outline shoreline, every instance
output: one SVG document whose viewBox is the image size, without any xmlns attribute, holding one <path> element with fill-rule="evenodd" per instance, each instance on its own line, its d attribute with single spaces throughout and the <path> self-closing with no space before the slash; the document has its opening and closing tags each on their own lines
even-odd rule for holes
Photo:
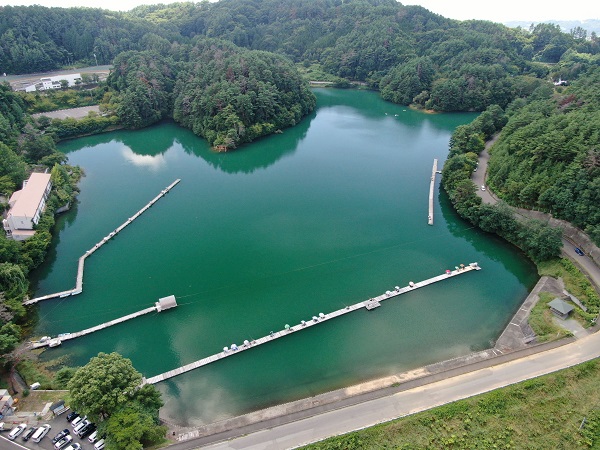
<svg viewBox="0 0 600 450">
<path fill-rule="evenodd" d="M 396 374 L 363 382 L 313 396 L 288 402 L 238 416 L 199 426 L 187 427 L 169 423 L 165 418 L 161 418 L 162 422 L 169 426 L 169 436 L 177 442 L 195 441 L 200 445 L 221 441 L 241 436 L 253 432 L 292 422 L 319 414 L 432 383 L 439 380 L 478 369 L 492 366 L 529 355 L 565 345 L 577 339 L 570 337 L 546 343 L 537 344 L 527 332 L 526 328 L 515 324 L 526 324 L 531 310 L 537 302 L 539 291 L 546 290 L 561 293 L 559 280 L 544 275 L 539 280 L 507 324 L 492 348 L 434 363 Z"/>
</svg>

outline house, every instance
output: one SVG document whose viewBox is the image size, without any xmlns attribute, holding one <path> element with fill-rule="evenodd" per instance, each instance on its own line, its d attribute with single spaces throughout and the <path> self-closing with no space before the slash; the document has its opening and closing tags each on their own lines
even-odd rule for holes
<svg viewBox="0 0 600 450">
<path fill-rule="evenodd" d="M 68 87 L 72 87 L 81 83 L 82 79 L 80 72 L 75 74 L 68 74 L 41 78 L 39 82 L 25 87 L 25 92 L 31 92 L 43 90 L 60 89 L 62 86 L 60 81 L 65 80 L 68 82 Z"/>
<path fill-rule="evenodd" d="M 568 318 L 569 315 L 574 308 L 570 305 L 564 301 L 558 298 L 556 298 L 547 304 L 549 306 L 553 314 L 560 318 L 564 320 Z"/>
<path fill-rule="evenodd" d="M 28 180 L 24 182 L 22 189 L 13 193 L 9 200 L 9 210 L 3 222 L 3 226 L 8 238 L 16 240 L 24 240 L 34 235 L 34 226 L 37 225 L 46 206 L 46 202 L 52 186 L 49 173 L 32 173 Z"/>
<path fill-rule="evenodd" d="M 0 418 L 11 415 L 14 413 L 13 405 L 14 401 L 12 397 L 6 389 L 0 389 Z"/>
</svg>

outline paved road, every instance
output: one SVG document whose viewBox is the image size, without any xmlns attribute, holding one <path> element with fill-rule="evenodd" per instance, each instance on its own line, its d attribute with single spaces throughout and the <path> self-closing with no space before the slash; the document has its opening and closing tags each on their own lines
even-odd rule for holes
<svg viewBox="0 0 600 450">
<path fill-rule="evenodd" d="M 600 269 L 589 257 L 577 255 L 574 249 L 577 246 L 572 242 L 568 240 L 563 236 L 562 240 L 563 244 L 563 254 L 577 264 L 588 277 L 595 285 L 597 289 L 600 289 Z M 477 171 L 473 173 L 471 179 L 478 187 L 477 195 L 482 198 L 484 203 L 493 204 L 497 203 L 498 199 L 494 197 L 486 186 L 486 191 L 481 191 L 481 186 L 485 184 L 487 173 L 487 169 L 489 158 L 489 148 L 497 141 L 497 136 L 486 143 L 486 147 L 481 153 L 478 161 L 479 163 Z"/>
<path fill-rule="evenodd" d="M 10 83 L 11 87 L 15 90 L 37 82 L 43 77 L 47 77 L 77 73 L 95 73 L 99 74 L 101 79 L 105 79 L 113 66 L 111 65 L 106 65 L 102 66 L 93 66 L 82 68 L 77 68 L 30 74 L 14 75 L 7 75 L 6 77 L 0 76 L 0 83 L 5 81 Z"/>
<path fill-rule="evenodd" d="M 350 406 L 291 423 L 256 432 L 230 441 L 214 444 L 203 448 L 214 450 L 248 449 L 257 450 L 275 450 L 292 448 L 321 440 L 334 435 L 338 435 L 425 410 L 441 405 L 556 371 L 586 361 L 600 357 L 600 334 L 596 333 L 567 345 L 489 368 L 482 369 L 453 377 L 385 397 Z M 173 450 L 187 450 L 199 447 L 192 440 L 169 447 Z"/>
<path fill-rule="evenodd" d="M 474 182 L 478 189 L 477 193 L 482 199 L 486 203 L 493 204 L 498 201 L 491 195 L 485 184 L 487 173 L 487 168 L 489 159 L 489 155 L 488 150 L 495 142 L 497 140 L 497 136 L 491 140 L 487 142 L 485 149 L 481 153 L 478 160 L 479 164 L 476 171 L 472 175 L 471 179 Z M 481 188 L 482 186 L 486 186 L 486 191 L 482 191 Z"/>
</svg>

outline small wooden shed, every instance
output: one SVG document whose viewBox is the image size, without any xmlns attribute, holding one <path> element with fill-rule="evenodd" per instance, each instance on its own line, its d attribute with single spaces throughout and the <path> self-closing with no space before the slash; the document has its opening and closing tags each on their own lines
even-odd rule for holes
<svg viewBox="0 0 600 450">
<path fill-rule="evenodd" d="M 569 304 L 559 298 L 555 298 L 555 299 L 548 303 L 548 305 L 551 309 L 552 313 L 563 320 L 568 319 L 569 315 L 574 308 Z"/>
</svg>

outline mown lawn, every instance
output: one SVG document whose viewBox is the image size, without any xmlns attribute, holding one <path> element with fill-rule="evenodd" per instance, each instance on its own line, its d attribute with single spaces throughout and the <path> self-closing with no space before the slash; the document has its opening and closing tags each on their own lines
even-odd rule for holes
<svg viewBox="0 0 600 450">
<path fill-rule="evenodd" d="M 522 449 L 577 449 L 600 448 L 600 360 L 595 360 L 556 373 L 521 383 L 363 430 L 310 445 L 304 449 Z M 585 425 L 579 429 L 585 417 Z"/>
</svg>

